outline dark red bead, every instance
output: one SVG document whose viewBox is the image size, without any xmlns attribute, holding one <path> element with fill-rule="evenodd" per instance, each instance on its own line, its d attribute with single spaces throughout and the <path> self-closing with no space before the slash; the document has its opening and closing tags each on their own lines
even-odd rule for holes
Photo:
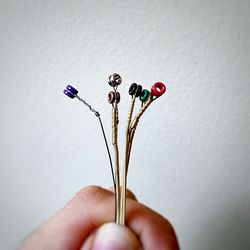
<svg viewBox="0 0 250 250">
<path fill-rule="evenodd" d="M 161 82 L 156 82 L 151 88 L 151 93 L 156 97 L 158 97 L 165 93 L 166 89 L 166 86 Z"/>
</svg>

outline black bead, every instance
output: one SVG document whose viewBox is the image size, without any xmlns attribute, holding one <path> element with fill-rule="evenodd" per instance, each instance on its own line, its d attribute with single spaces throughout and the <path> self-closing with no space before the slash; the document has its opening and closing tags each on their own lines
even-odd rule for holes
<svg viewBox="0 0 250 250">
<path fill-rule="evenodd" d="M 133 96 L 136 92 L 137 88 L 137 84 L 136 83 L 132 83 L 129 89 L 129 95 Z"/>
</svg>

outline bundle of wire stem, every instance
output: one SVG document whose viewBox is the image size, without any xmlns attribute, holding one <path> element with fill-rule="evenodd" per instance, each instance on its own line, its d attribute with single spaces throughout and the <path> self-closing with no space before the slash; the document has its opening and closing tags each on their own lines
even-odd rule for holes
<svg viewBox="0 0 250 250">
<path fill-rule="evenodd" d="M 78 96 L 78 90 L 70 85 L 67 85 L 66 89 L 63 91 L 65 95 L 72 99 L 76 98 L 86 106 L 88 107 L 90 111 L 94 113 L 97 118 L 98 118 L 108 154 L 112 174 L 115 196 L 115 222 L 121 225 L 125 225 L 126 215 L 126 200 L 127 178 L 129 164 L 133 140 L 137 126 L 141 117 L 153 101 L 165 93 L 166 89 L 165 85 L 161 82 L 157 82 L 152 86 L 150 92 L 146 89 L 142 89 L 142 86 L 135 83 L 132 83 L 128 91 L 131 96 L 131 101 L 128 116 L 126 132 L 125 152 L 122 172 L 122 176 L 120 176 L 119 156 L 118 139 L 118 126 L 119 122 L 118 111 L 118 105 L 120 101 L 120 94 L 117 90 L 118 86 L 122 83 L 122 79 L 120 75 L 114 72 L 109 78 L 109 85 L 114 89 L 108 93 L 108 101 L 112 106 L 112 142 L 114 150 L 115 166 L 115 170 L 114 170 L 111 156 L 107 140 L 101 118 L 100 113 L 94 109 L 91 105 Z M 140 99 L 141 103 L 141 106 L 137 114 L 133 117 L 134 108 L 136 99 Z"/>
<path fill-rule="evenodd" d="M 120 101 L 120 95 L 117 91 L 117 87 L 122 81 L 121 77 L 116 73 L 109 77 L 109 85 L 112 86 L 114 91 L 109 92 L 108 96 L 108 100 L 111 105 L 112 103 L 112 143 L 114 148 L 115 166 L 115 180 L 114 184 L 115 194 L 115 222 L 121 225 L 125 225 L 126 215 L 126 200 L 127 178 L 132 145 L 136 129 L 138 124 L 141 117 L 153 101 L 154 101 L 165 92 L 166 88 L 162 82 L 158 82 L 153 85 L 150 92 L 146 89 L 142 89 L 142 86 L 134 83 L 130 86 L 129 93 L 131 96 L 131 101 L 129 110 L 128 115 L 126 133 L 125 152 L 123 165 L 122 172 L 122 176 L 120 176 L 119 158 L 118 137 L 118 126 L 119 122 L 118 115 L 118 104 Z M 133 119 L 133 115 L 136 99 L 140 99 L 141 103 L 140 109 Z"/>
</svg>

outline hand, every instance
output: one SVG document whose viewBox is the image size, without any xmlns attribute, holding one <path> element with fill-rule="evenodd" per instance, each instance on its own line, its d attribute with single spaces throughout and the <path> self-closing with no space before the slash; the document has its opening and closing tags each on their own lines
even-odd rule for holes
<svg viewBox="0 0 250 250">
<path fill-rule="evenodd" d="M 121 226 L 110 222 L 114 220 L 114 192 L 99 187 L 91 186 L 81 190 L 65 207 L 35 230 L 34 232 L 25 239 L 20 248 L 22 250 L 40 249 L 59 250 L 79 249 L 86 250 L 100 250 L 104 249 L 115 250 L 143 249 L 148 250 L 160 250 L 162 249 L 175 250 L 179 249 L 175 233 L 172 227 L 168 221 L 160 215 L 147 207 L 137 202 L 135 197 L 132 193 L 128 191 L 127 196 L 126 227 Z"/>
</svg>

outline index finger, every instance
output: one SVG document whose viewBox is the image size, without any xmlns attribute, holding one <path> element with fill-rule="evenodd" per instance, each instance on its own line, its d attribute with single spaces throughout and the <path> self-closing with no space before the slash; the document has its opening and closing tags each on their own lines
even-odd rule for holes
<svg viewBox="0 0 250 250">
<path fill-rule="evenodd" d="M 82 244 L 91 233 L 93 231 L 101 225 L 108 222 L 114 221 L 114 194 L 110 191 L 99 187 L 91 186 L 82 190 L 61 210 L 54 216 L 42 225 L 33 236 L 46 248 L 47 246 L 51 249 L 79 249 Z M 139 238 L 144 249 L 148 250 L 155 249 L 164 249 L 175 250 L 179 249 L 175 233 L 172 227 L 168 221 L 160 215 L 143 205 L 131 199 L 127 199 L 126 224 Z"/>
</svg>

